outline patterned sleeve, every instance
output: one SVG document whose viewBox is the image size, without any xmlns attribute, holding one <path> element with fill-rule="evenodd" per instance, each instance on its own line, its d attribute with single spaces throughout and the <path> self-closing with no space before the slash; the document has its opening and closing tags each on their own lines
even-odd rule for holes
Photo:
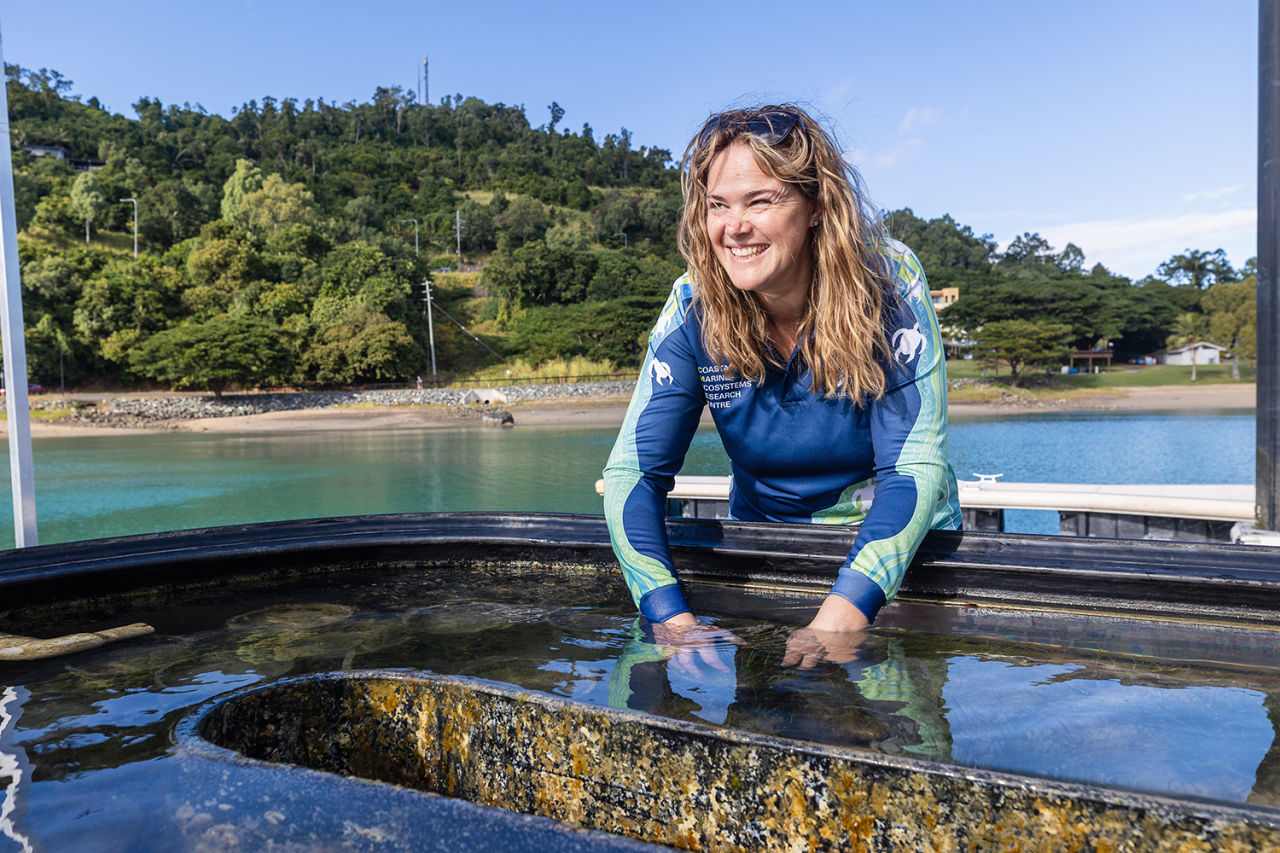
<svg viewBox="0 0 1280 853">
<path fill-rule="evenodd" d="M 889 308 L 890 324 L 888 328 L 893 363 L 886 369 L 887 390 L 880 400 L 868 400 L 875 469 L 875 488 L 872 503 L 832 591 L 854 604 L 870 621 L 897 590 L 906 570 L 926 532 L 935 527 L 958 528 L 960 516 L 953 476 L 947 458 L 947 395 L 942 338 L 924 274 L 914 254 L 899 242 L 890 241 L 885 252 L 897 282 L 898 302 Z"/>
<path fill-rule="evenodd" d="M 604 471 L 605 490 L 604 507 L 612 544 L 632 595 L 643 616 L 657 623 L 689 610 L 673 570 L 666 533 L 665 501 L 696 429 L 705 402 L 694 351 L 685 326 L 690 287 L 687 275 L 678 281 L 649 339 L 648 351 L 623 424 Z"/>
</svg>

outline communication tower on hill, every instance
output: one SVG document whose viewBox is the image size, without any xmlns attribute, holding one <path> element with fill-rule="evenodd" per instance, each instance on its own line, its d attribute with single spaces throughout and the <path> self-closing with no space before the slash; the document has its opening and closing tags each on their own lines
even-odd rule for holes
<svg viewBox="0 0 1280 853">
<path fill-rule="evenodd" d="M 429 78 L 428 74 L 429 70 L 428 56 L 424 53 L 422 64 L 422 69 L 419 78 L 419 103 L 425 107 L 429 105 Z M 424 123 L 424 145 L 429 148 L 429 112 L 428 116 Z"/>
</svg>

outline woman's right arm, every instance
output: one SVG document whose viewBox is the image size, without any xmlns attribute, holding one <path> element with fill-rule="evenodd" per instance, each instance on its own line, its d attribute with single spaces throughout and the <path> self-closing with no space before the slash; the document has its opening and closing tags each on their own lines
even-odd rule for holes
<svg viewBox="0 0 1280 853">
<path fill-rule="evenodd" d="M 650 337 L 648 351 L 623 424 L 604 471 L 605 490 L 604 507 L 612 544 L 634 601 L 642 614 L 652 622 L 693 621 L 673 570 L 666 533 L 666 499 L 696 429 L 705 403 L 695 353 L 686 328 L 687 280 L 679 280 Z"/>
</svg>

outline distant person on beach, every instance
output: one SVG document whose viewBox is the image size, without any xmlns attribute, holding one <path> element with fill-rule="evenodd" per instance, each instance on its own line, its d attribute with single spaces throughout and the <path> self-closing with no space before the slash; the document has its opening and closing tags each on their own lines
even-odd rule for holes
<svg viewBox="0 0 1280 853">
<path fill-rule="evenodd" d="M 675 642 L 697 623 L 674 573 L 665 531 L 665 501 L 705 407 L 709 407 L 732 465 L 731 515 L 736 520 L 862 525 L 837 578 L 810 625 L 793 635 L 786 657 L 805 666 L 850 643 L 895 593 L 926 531 L 960 527 L 957 485 L 947 457 L 947 398 L 942 340 L 923 271 L 910 249 L 887 236 L 863 192 L 860 176 L 841 156 L 831 136 L 801 108 L 785 105 L 729 111 L 709 117 L 682 157 L 683 209 L 678 241 L 689 271 L 677 281 L 648 340 L 648 351 L 620 434 L 605 468 L 605 511 L 614 548 L 637 606 L 662 640 Z"/>
</svg>

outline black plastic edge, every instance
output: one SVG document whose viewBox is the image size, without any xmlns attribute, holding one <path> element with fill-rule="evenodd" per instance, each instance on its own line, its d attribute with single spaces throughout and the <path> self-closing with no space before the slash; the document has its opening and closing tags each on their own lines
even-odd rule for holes
<svg viewBox="0 0 1280 853">
<path fill-rule="evenodd" d="M 365 516 L 263 523 L 66 543 L 0 552 L 0 605 L 3 609 L 213 581 L 353 563 L 519 561 L 615 565 L 602 516 L 529 513 L 438 513 Z M 925 538 L 898 596 L 1158 613 L 1186 613 L 1280 623 L 1280 551 L 1258 546 L 1023 535 L 1002 533 L 933 531 Z M 828 588 L 857 531 L 840 527 L 670 519 L 668 532 L 677 569 L 685 579 L 738 584 L 776 585 L 818 593 Z"/>
</svg>

